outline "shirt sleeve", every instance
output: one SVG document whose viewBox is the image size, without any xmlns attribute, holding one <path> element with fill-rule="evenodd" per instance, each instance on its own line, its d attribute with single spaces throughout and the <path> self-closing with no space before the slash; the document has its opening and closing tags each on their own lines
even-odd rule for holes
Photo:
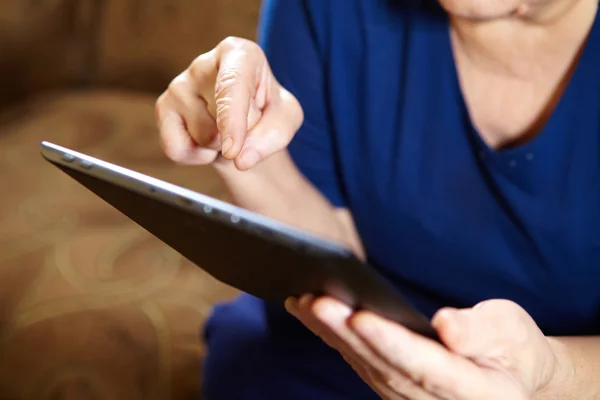
<svg viewBox="0 0 600 400">
<path fill-rule="evenodd" d="M 294 162 L 304 176 L 336 207 L 344 208 L 346 204 L 342 191 L 330 118 L 327 96 L 323 57 L 317 42 L 317 34 L 314 24 L 314 13 L 319 13 L 318 6 L 322 7 L 327 1 L 319 0 L 312 3 L 308 0 L 263 0 L 258 36 L 258 41 L 265 53 L 274 74 L 278 81 L 298 99 L 303 108 L 305 117 L 304 123 L 290 144 L 288 150 Z"/>
</svg>

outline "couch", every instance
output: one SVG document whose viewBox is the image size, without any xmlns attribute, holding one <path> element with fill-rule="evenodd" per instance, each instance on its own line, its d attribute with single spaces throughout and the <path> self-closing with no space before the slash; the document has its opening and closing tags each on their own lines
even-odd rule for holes
<svg viewBox="0 0 600 400">
<path fill-rule="evenodd" d="M 39 157 L 39 141 L 48 140 L 216 197 L 227 199 L 223 186 L 210 167 L 182 167 L 171 164 L 160 151 L 154 119 L 154 99 L 195 56 L 213 47 L 221 39 L 229 35 L 254 38 L 259 0 L 0 0 L 0 301 L 0 399 L 198 399 L 203 350 L 200 332 L 202 324 L 214 304 L 235 297 L 236 291 L 217 282 Z"/>
</svg>

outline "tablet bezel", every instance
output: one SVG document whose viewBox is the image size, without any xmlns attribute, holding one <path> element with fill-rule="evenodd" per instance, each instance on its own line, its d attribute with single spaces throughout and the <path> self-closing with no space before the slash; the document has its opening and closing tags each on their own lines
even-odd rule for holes
<svg viewBox="0 0 600 400">
<path fill-rule="evenodd" d="M 46 141 L 41 143 L 41 154 L 49 162 L 84 173 L 90 176 L 155 199 L 169 205 L 184 209 L 195 214 L 209 216 L 220 219 L 225 223 L 236 225 L 241 221 L 258 226 L 276 233 L 275 237 L 271 234 L 269 239 L 296 242 L 303 242 L 323 251 L 336 253 L 345 256 L 352 256 L 352 252 L 336 243 L 301 230 L 295 228 L 289 225 L 231 204 L 149 176 Z"/>
</svg>

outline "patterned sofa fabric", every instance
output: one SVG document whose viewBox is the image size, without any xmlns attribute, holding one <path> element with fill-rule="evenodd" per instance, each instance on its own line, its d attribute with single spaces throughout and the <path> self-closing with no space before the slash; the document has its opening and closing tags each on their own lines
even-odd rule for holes
<svg viewBox="0 0 600 400">
<path fill-rule="evenodd" d="M 199 332 L 205 317 L 215 302 L 231 298 L 236 291 L 221 285 L 39 157 L 39 141 L 49 140 L 216 197 L 227 199 L 221 183 L 210 168 L 186 168 L 173 166 L 161 153 L 154 124 L 154 101 L 159 91 L 197 55 L 229 35 L 254 37 L 259 0 L 6 0 L 0 2 L 0 124 L 0 322 L 0 400 L 98 399 L 125 400 L 198 398 L 203 350 Z"/>
</svg>

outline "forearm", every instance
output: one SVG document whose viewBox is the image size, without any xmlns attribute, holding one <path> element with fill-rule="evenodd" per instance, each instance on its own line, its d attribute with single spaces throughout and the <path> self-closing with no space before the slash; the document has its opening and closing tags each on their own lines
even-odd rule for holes
<svg viewBox="0 0 600 400">
<path fill-rule="evenodd" d="M 242 207 L 337 242 L 352 250 L 359 257 L 363 257 L 363 251 L 351 217 L 347 211 L 334 208 L 332 204 L 314 188 L 312 184 L 303 177 L 294 164 L 286 150 L 272 156 L 255 167 L 247 171 L 239 171 L 231 163 L 225 162 L 216 164 L 215 168 L 223 180 L 235 203 Z"/>
<path fill-rule="evenodd" d="M 536 396 L 536 400 L 593 400 L 600 399 L 600 336 L 592 336 L 588 337 L 552 337 L 548 338 L 555 352 L 558 364 L 555 374 L 555 379 Z"/>
</svg>

